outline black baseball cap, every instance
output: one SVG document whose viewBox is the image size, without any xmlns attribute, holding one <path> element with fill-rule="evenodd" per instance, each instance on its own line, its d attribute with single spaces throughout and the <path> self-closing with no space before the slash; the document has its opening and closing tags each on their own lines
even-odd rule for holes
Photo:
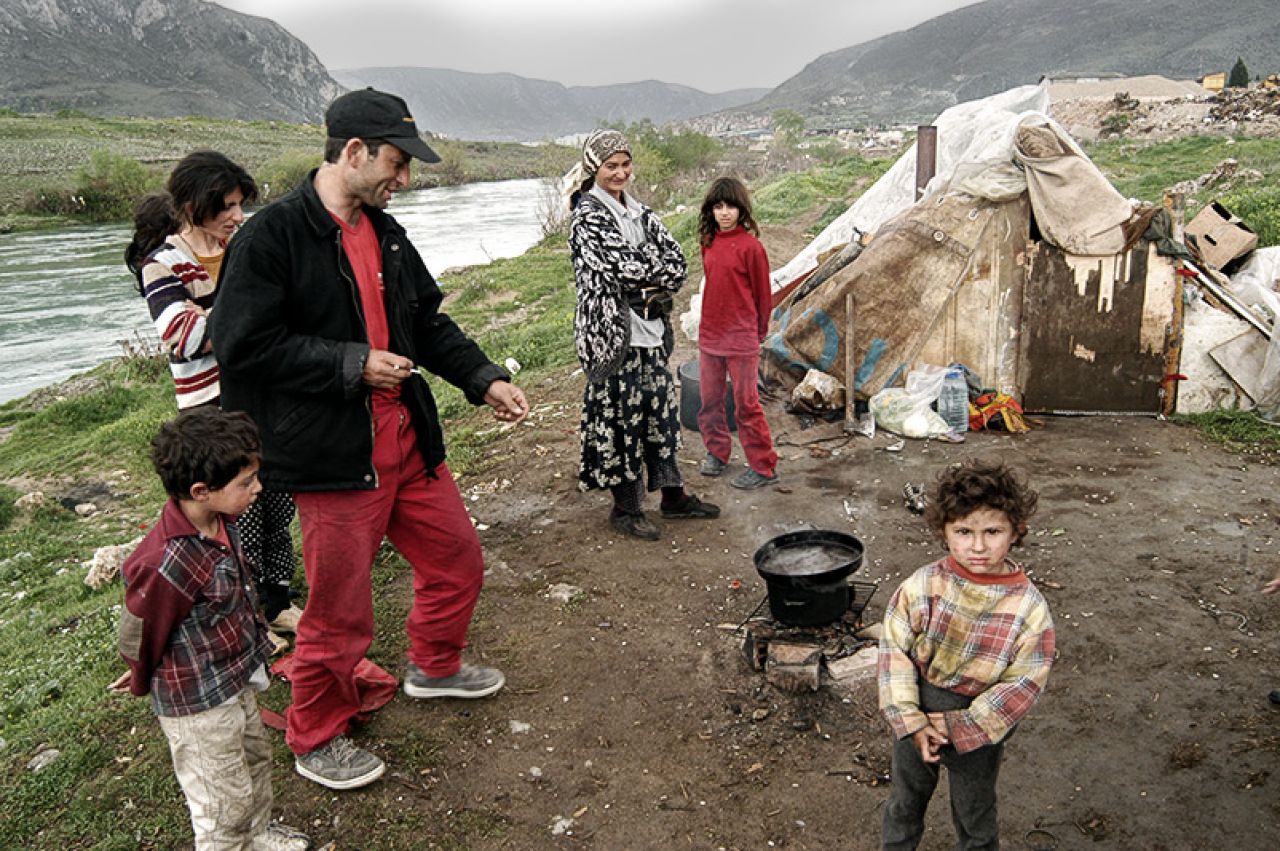
<svg viewBox="0 0 1280 851">
<path fill-rule="evenodd" d="M 403 98 L 370 88 L 349 92 L 335 99 L 328 107 L 325 117 L 328 137 L 336 139 L 384 139 L 406 154 L 428 163 L 438 163 L 441 158 L 420 137 L 414 120 Z"/>
</svg>

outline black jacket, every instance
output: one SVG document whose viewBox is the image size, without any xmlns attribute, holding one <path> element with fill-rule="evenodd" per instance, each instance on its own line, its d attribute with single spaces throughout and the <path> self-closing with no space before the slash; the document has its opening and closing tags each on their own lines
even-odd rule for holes
<svg viewBox="0 0 1280 851">
<path fill-rule="evenodd" d="M 341 245 L 342 230 L 315 193 L 314 172 L 299 188 L 255 214 L 232 240 L 225 256 L 210 324 L 215 353 L 220 367 L 223 408 L 248 412 L 259 426 L 264 447 L 260 476 L 266 489 L 285 491 L 371 489 L 378 486 L 372 460 L 373 433 L 370 389 L 361 378 L 369 347 L 355 276 Z M 365 207 L 381 244 L 385 305 L 392 349 L 462 389 L 473 404 L 481 404 L 490 382 L 510 379 L 440 308 L 443 294 L 399 224 L 381 210 Z M 445 457 L 444 441 L 434 400 L 426 381 L 413 375 L 401 385 L 401 400 L 408 407 L 428 470 L 433 470 Z"/>
</svg>

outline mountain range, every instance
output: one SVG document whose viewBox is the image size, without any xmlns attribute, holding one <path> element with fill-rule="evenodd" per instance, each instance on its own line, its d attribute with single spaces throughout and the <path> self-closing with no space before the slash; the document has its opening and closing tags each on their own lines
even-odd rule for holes
<svg viewBox="0 0 1280 851">
<path fill-rule="evenodd" d="M 368 86 L 403 94 L 420 125 L 436 133 L 456 138 L 515 141 L 543 140 L 588 131 L 605 122 L 632 122 L 646 118 L 659 125 L 753 102 L 767 93 L 768 89 L 742 89 L 716 94 L 654 80 L 615 85 L 567 87 L 559 83 L 527 78 L 507 73 L 482 74 L 430 68 L 390 67 L 331 71 L 336 80 L 349 88 Z"/>
<path fill-rule="evenodd" d="M 1273 0 L 1100 0 L 988 0 L 926 21 L 914 28 L 823 55 L 758 101 L 730 114 L 763 116 L 783 107 L 807 115 L 810 126 L 853 126 L 875 122 L 928 120 L 946 107 L 1051 76 L 1113 72 L 1124 76 L 1154 74 L 1183 80 L 1230 69 L 1239 56 L 1254 74 L 1280 71 L 1280 3 Z"/>
<path fill-rule="evenodd" d="M 1108 73 L 1193 78 L 1230 68 L 1238 55 L 1256 75 L 1280 71 L 1280 2 L 1271 0 L 987 0 L 926 21 L 916 27 L 822 55 L 771 91 L 746 89 L 716 94 L 653 80 L 616 86 L 574 87 L 507 74 L 479 74 L 427 68 L 365 68 L 328 72 L 309 48 L 272 21 L 228 10 L 204 0 L 0 0 L 0 105 L 28 112 L 76 109 L 95 115 L 206 116 L 251 119 L 321 121 L 325 104 L 345 88 L 371 85 L 403 94 L 424 130 L 467 139 L 539 140 L 588 131 L 603 121 L 633 122 L 645 118 L 657 124 L 696 117 L 695 127 L 714 129 L 767 125 L 773 112 L 785 108 L 801 113 L 815 129 L 927 120 L 949 105 L 1050 76 Z"/>
<path fill-rule="evenodd" d="M 300 122 L 320 120 L 326 104 L 342 90 L 309 48 L 276 23 L 266 19 L 240 14 L 203 0 L 0 0 L 0 104 L 26 113 L 74 109 L 95 115 L 143 115 L 159 117 L 202 115 L 216 118 L 273 119 Z"/>
</svg>

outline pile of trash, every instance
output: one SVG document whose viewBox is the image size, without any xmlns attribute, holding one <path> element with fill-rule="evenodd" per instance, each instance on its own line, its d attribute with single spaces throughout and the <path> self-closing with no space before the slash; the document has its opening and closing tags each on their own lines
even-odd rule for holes
<svg viewBox="0 0 1280 851">
<path fill-rule="evenodd" d="M 1255 121 L 1269 115 L 1280 116 L 1280 88 L 1232 88 L 1223 90 L 1215 95 L 1209 111 L 1209 117 L 1213 122 L 1240 121 Z"/>
</svg>

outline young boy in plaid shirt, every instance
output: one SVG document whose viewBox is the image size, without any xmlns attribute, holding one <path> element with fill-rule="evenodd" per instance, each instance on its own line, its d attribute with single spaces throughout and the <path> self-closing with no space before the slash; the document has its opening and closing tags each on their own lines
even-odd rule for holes
<svg viewBox="0 0 1280 851">
<path fill-rule="evenodd" d="M 948 767 L 953 821 L 961 849 L 998 849 L 996 782 L 1005 739 L 1034 704 L 1045 686 L 1054 655 L 1055 633 L 1047 603 L 1017 563 L 1006 558 L 1009 548 L 1021 542 L 1038 496 L 1003 465 L 970 461 L 943 471 L 925 513 L 926 521 L 943 540 L 950 554 L 916 571 L 898 587 L 887 605 L 878 659 L 879 704 L 895 735 L 891 773 L 892 791 L 883 816 L 882 845 L 883 849 L 916 849 L 923 833 L 925 812 L 938 780 L 940 764 Z"/>
<path fill-rule="evenodd" d="M 259 715 L 255 694 L 269 685 L 264 663 L 270 652 L 266 625 L 256 610 L 251 569 L 245 562 L 235 521 L 262 489 L 256 478 L 260 445 L 256 428 L 247 415 L 205 406 L 188 410 L 163 426 L 152 442 L 151 460 L 170 497 L 159 519 L 121 569 L 126 586 L 118 646 L 131 671 L 115 684 L 138 696 L 150 694 L 152 707 L 169 744 L 175 772 L 190 810 L 197 851 L 302 851 L 311 845 L 305 835 L 271 821 L 271 744 Z"/>
</svg>

